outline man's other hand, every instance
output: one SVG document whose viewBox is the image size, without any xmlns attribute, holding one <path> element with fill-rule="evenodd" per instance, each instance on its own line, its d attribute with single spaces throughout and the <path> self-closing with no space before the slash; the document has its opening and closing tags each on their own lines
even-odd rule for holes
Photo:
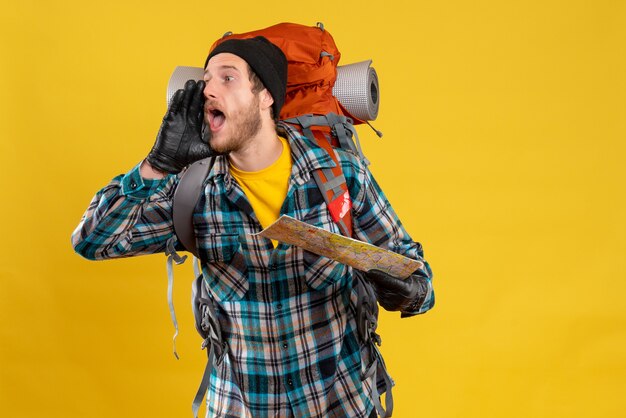
<svg viewBox="0 0 626 418">
<path fill-rule="evenodd" d="M 406 279 L 400 279 L 378 270 L 370 270 L 364 274 L 367 280 L 371 283 L 379 303 L 384 309 L 391 311 L 413 312 L 419 309 L 423 303 L 428 293 L 429 286 L 428 279 L 415 274 L 412 275 Z"/>
</svg>

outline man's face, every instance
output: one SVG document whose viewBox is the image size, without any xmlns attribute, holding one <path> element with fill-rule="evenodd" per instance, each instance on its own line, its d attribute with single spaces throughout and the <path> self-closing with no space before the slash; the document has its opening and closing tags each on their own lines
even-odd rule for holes
<svg viewBox="0 0 626 418">
<path fill-rule="evenodd" d="M 204 92 L 206 99 L 204 108 L 205 120 L 211 131 L 210 145 L 215 152 L 222 153 L 235 152 L 245 148 L 251 138 L 258 133 L 262 125 L 259 101 L 259 93 L 253 93 L 248 71 L 248 64 L 238 56 L 228 53 L 221 53 L 210 59 L 205 70 L 204 78 L 206 85 Z"/>
</svg>

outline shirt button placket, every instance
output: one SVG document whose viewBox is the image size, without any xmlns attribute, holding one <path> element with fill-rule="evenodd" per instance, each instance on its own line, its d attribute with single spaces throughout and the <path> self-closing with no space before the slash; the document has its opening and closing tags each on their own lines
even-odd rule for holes
<svg viewBox="0 0 626 418">
<path fill-rule="evenodd" d="M 284 381 L 286 385 L 287 390 L 289 391 L 293 389 L 294 385 L 293 379 L 287 376 L 286 376 Z M 275 264 L 270 262 L 268 266 L 269 274 L 271 276 L 279 269 Z M 281 345 L 282 349 L 286 352 L 289 348 L 289 342 L 283 341 Z M 278 312 L 282 311 L 283 307 L 284 307 L 283 303 L 279 302 L 274 306 Z M 280 323 L 282 317 L 281 315 L 276 316 Z M 285 365 L 286 363 L 286 357 L 285 359 Z M 287 355 L 289 354 L 284 354 Z"/>
</svg>

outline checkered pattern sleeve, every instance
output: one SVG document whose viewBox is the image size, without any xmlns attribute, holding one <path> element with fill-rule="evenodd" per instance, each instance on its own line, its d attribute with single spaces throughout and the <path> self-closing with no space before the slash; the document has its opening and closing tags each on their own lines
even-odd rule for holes
<svg viewBox="0 0 626 418">
<path fill-rule="evenodd" d="M 177 176 L 169 175 L 162 179 L 143 179 L 139 172 L 140 163 L 127 174 L 117 176 L 106 186 L 96 193 L 72 235 L 72 244 L 76 252 L 87 259 L 97 260 L 154 253 L 164 251 L 166 241 L 174 234 L 171 213 L 171 199 L 177 180 Z"/>
<path fill-rule="evenodd" d="M 424 313 L 434 306 L 434 293 L 432 289 L 432 272 L 428 262 L 426 262 L 421 244 L 414 241 L 406 230 L 379 186 L 368 169 L 353 158 L 348 157 L 342 164 L 350 190 L 353 201 L 354 212 L 354 235 L 358 239 L 403 255 L 422 262 L 424 267 L 413 273 L 423 277 L 428 280 L 428 293 L 423 303 L 411 312 L 403 312 L 403 316 L 409 316 Z"/>
</svg>

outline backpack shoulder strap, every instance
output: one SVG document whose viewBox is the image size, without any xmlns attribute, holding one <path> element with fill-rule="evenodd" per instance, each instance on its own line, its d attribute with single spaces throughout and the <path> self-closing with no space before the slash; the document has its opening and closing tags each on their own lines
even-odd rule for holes
<svg viewBox="0 0 626 418">
<path fill-rule="evenodd" d="M 198 257 L 198 253 L 192 219 L 193 211 L 200 197 L 203 184 L 211 169 L 215 162 L 216 157 L 210 157 L 191 164 L 180 179 L 173 197 L 172 211 L 174 230 L 176 236 L 185 249 Z"/>
<path fill-rule="evenodd" d="M 333 149 L 329 146 L 328 152 L 337 165 L 332 168 L 324 168 L 315 170 L 312 174 L 315 181 L 326 202 L 333 220 L 338 226 L 344 236 L 349 237 L 353 235 L 351 210 L 352 204 L 346 181 L 336 154 Z"/>
<path fill-rule="evenodd" d="M 283 123 L 303 135 L 326 151 L 335 164 L 334 167 L 320 168 L 312 171 L 312 175 L 326 203 L 333 220 L 339 227 L 343 235 L 349 237 L 353 236 L 351 211 L 352 205 L 346 181 L 339 158 L 332 144 L 334 132 L 334 126 L 330 125 L 327 116 L 320 116 L 306 115 L 282 121 Z M 319 129 L 321 127 L 331 128 L 329 133 Z"/>
<path fill-rule="evenodd" d="M 198 411 L 207 391 L 211 370 L 222 361 L 229 348 L 223 339 L 219 322 L 216 315 L 218 311 L 206 286 L 203 276 L 198 268 L 198 260 L 194 257 L 194 270 L 196 278 L 193 284 L 192 293 L 192 305 L 197 330 L 204 339 L 202 346 L 203 349 L 207 348 L 208 358 L 200 385 L 192 403 L 192 410 L 194 417 L 198 418 Z M 193 223 L 193 212 L 202 192 L 204 182 L 216 161 L 216 157 L 210 157 L 191 164 L 183 174 L 180 179 L 173 197 L 172 212 L 175 235 L 186 250 L 198 257 L 198 251 Z M 169 283 L 168 292 L 171 313 L 176 329 L 175 339 L 178 330 L 171 295 L 173 276 L 171 268 L 171 261 L 169 261 L 168 268 Z M 176 256 L 175 250 L 171 247 L 170 252 Z"/>
</svg>

